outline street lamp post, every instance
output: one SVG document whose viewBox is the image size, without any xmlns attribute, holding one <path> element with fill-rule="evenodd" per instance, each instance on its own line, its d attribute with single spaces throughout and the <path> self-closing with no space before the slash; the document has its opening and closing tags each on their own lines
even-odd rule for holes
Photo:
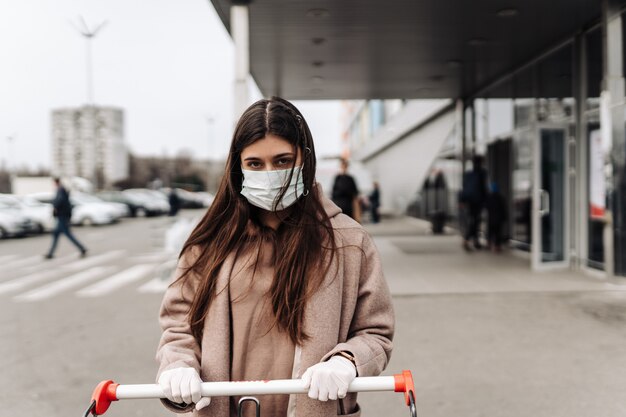
<svg viewBox="0 0 626 417">
<path fill-rule="evenodd" d="M 92 54 L 92 41 L 99 32 L 108 22 L 104 21 L 92 29 L 89 28 L 84 18 L 79 15 L 79 26 L 72 24 L 77 31 L 86 39 L 86 74 L 87 96 L 87 108 L 83 110 L 83 123 L 87 123 L 90 128 L 90 136 L 88 145 L 89 147 L 88 152 L 92 155 L 93 169 L 91 173 L 93 185 L 97 189 L 101 187 L 102 177 L 100 166 L 100 157 L 98 153 L 96 113 L 94 95 L 93 69 Z"/>
<path fill-rule="evenodd" d="M 94 29 L 90 29 L 82 16 L 79 16 L 80 27 L 72 23 L 73 27 L 86 39 L 86 73 L 87 95 L 87 105 L 94 106 L 94 92 L 93 73 L 92 50 L 91 42 L 99 32 L 108 22 L 104 21 L 98 25 Z"/>
</svg>

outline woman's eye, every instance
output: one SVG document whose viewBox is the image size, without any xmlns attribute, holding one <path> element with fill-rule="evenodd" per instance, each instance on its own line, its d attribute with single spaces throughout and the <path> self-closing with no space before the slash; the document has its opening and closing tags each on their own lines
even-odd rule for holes
<svg viewBox="0 0 626 417">
<path fill-rule="evenodd" d="M 261 167 L 261 162 L 251 161 L 247 163 L 249 168 L 257 169 Z"/>
<path fill-rule="evenodd" d="M 291 164 L 293 160 L 290 158 L 282 158 L 277 161 L 277 165 L 280 166 L 286 166 L 291 165 Z"/>
</svg>

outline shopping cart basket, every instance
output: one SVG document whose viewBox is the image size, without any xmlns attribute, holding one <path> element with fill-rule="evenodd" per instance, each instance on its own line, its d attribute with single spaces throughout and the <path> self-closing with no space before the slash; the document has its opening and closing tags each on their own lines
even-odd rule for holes
<svg viewBox="0 0 626 417">
<path fill-rule="evenodd" d="M 260 410 L 259 400 L 250 396 L 269 394 L 306 394 L 308 391 L 300 378 L 291 380 L 250 381 L 234 382 L 206 382 L 201 384 L 202 397 L 231 396 L 244 396 L 239 403 L 239 411 L 241 416 L 242 404 L 247 401 L 255 402 L 258 417 Z M 158 384 L 135 384 L 123 385 L 117 384 L 110 380 L 106 380 L 99 383 L 94 390 L 89 407 L 84 414 L 84 417 L 101 415 L 106 412 L 112 401 L 131 399 L 150 399 L 165 398 L 163 391 Z M 402 392 L 412 417 L 416 417 L 414 382 L 410 371 L 406 370 L 393 376 L 361 377 L 355 378 L 349 387 L 348 392 L 364 392 L 387 391 Z"/>
</svg>

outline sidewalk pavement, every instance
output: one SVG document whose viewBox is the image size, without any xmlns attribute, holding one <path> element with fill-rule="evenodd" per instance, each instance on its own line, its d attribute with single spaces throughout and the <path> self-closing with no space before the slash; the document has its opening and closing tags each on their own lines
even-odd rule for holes
<svg viewBox="0 0 626 417">
<path fill-rule="evenodd" d="M 451 231 L 444 235 L 432 236 L 428 223 L 412 218 L 383 219 L 381 224 L 366 225 L 380 252 L 385 274 L 393 296 L 397 322 L 393 356 L 385 374 L 390 375 L 411 368 L 416 381 L 418 416 L 571 417 L 614 417 L 626 415 L 626 280 L 623 284 L 568 270 L 545 272 L 530 271 L 530 261 L 509 253 L 495 254 L 485 251 L 466 253 L 461 246 L 461 239 Z M 374 393 L 358 397 L 366 416 L 406 416 L 408 412 L 396 394 Z"/>
<path fill-rule="evenodd" d="M 569 270 L 559 270 L 548 272 L 533 272 L 530 268 L 530 260 L 520 255 L 504 252 L 497 254 L 484 250 L 467 253 L 461 248 L 461 239 L 453 229 L 446 229 L 445 235 L 432 235 L 429 222 L 410 217 L 391 218 L 378 224 L 369 224 L 365 227 L 373 237 L 383 260 L 384 271 L 393 294 L 401 296 L 421 294 L 520 292 L 537 291 L 541 292 L 556 291 L 597 291 L 626 290 L 626 278 L 623 283 L 609 281 Z"/>
</svg>

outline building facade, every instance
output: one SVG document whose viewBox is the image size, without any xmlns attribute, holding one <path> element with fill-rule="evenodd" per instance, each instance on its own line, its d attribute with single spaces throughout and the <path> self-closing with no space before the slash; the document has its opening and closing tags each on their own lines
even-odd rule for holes
<svg viewBox="0 0 626 417">
<path fill-rule="evenodd" d="M 342 153 L 352 161 L 360 163 L 373 179 L 379 183 L 381 196 L 381 212 L 389 214 L 403 214 L 416 198 L 418 192 L 430 174 L 432 162 L 445 145 L 449 146 L 457 144 L 460 137 L 451 100 L 367 100 L 356 102 L 350 102 L 345 106 L 347 114 L 344 118 L 344 144 L 349 148 Z"/>
<path fill-rule="evenodd" d="M 227 29 L 231 18 L 245 15 L 236 26 L 249 28 L 250 38 L 234 37 L 236 52 L 247 61 L 264 95 L 279 95 L 289 99 L 323 99 L 368 100 L 358 112 L 364 116 L 349 128 L 350 158 L 364 163 L 381 184 L 383 204 L 398 210 L 408 206 L 410 197 L 426 178 L 438 178 L 443 171 L 453 172 L 447 176 L 457 182 L 476 154 L 486 156 L 491 180 L 499 185 L 509 205 L 508 237 L 513 248 L 528 257 L 534 270 L 575 267 L 612 276 L 626 277 L 626 109 L 624 71 L 624 45 L 626 0 L 561 0 L 518 2 L 418 2 L 361 0 L 356 14 L 351 3 L 324 1 L 312 8 L 307 1 L 286 7 L 279 2 L 211 0 Z M 380 121 L 367 114 L 378 111 L 376 99 L 407 99 L 402 110 L 376 130 Z M 420 105 L 412 99 L 449 99 L 449 103 L 422 116 L 412 111 Z M 247 13 L 234 13 L 245 7 Z"/>
<path fill-rule="evenodd" d="M 56 109 L 52 111 L 52 165 L 54 175 L 65 177 L 81 177 L 92 181 L 96 188 L 103 188 L 129 176 L 128 153 L 124 139 L 124 114 L 122 109 L 109 107 L 89 106 L 84 106 L 79 108 L 72 108 Z"/>
<path fill-rule="evenodd" d="M 458 216 L 457 196 L 461 188 L 462 173 L 471 169 L 472 156 L 485 156 L 490 183 L 496 183 L 507 202 L 508 216 L 505 229 L 511 249 L 527 256 L 533 269 L 574 268 L 609 276 L 626 276 L 626 184 L 624 167 L 626 163 L 626 129 L 624 95 L 625 31 L 622 22 L 626 14 L 624 5 L 605 2 L 602 19 L 592 21 L 573 35 L 562 40 L 470 95 L 442 105 L 432 118 L 410 109 L 413 100 L 404 100 L 402 109 L 392 118 L 386 119 L 376 131 L 367 131 L 364 138 L 358 126 L 374 126 L 371 100 L 362 103 L 351 120 L 366 119 L 350 125 L 346 131 L 351 157 L 362 162 L 380 179 L 383 192 L 388 194 L 386 204 L 397 212 L 409 209 L 413 198 L 421 201 L 419 215 L 427 217 L 431 211 L 426 184 L 430 176 L 442 174 L 446 184 L 444 208 L 450 223 L 456 223 Z M 418 126 L 412 129 L 397 128 L 404 114 Z M 413 182 L 407 180 L 407 166 L 414 173 Z M 428 143 L 428 148 L 420 148 L 420 141 Z M 448 128 L 435 129 L 437 123 Z"/>
</svg>

